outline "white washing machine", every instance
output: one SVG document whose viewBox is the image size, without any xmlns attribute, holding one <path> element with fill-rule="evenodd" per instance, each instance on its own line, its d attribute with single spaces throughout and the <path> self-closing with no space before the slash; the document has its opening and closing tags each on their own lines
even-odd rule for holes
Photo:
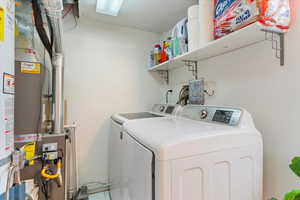
<svg viewBox="0 0 300 200">
<path fill-rule="evenodd" d="M 116 200 L 129 200 L 130 196 L 128 192 L 129 191 L 127 186 L 128 180 L 125 178 L 128 177 L 124 174 L 127 173 L 125 166 L 127 162 L 124 158 L 125 155 L 124 152 L 128 145 L 124 139 L 124 131 L 123 124 L 128 121 L 142 120 L 146 119 L 155 118 L 163 118 L 167 117 L 174 116 L 181 110 L 181 106 L 177 105 L 157 104 L 153 106 L 152 111 L 146 112 L 132 113 L 120 114 L 116 114 L 111 117 L 112 121 L 111 133 L 109 136 L 109 151 L 108 159 L 109 157 L 108 165 L 108 169 L 110 188 L 110 193 L 111 199 Z"/>
<path fill-rule="evenodd" d="M 123 125 L 124 129 L 121 141 L 123 150 L 120 154 L 120 171 L 122 171 L 122 192 L 126 195 L 116 198 L 112 197 L 112 200 L 218 200 L 262 200 L 262 166 L 263 148 L 261 135 L 255 127 L 250 114 L 242 109 L 205 106 L 185 106 L 176 116 L 127 121 Z"/>
</svg>

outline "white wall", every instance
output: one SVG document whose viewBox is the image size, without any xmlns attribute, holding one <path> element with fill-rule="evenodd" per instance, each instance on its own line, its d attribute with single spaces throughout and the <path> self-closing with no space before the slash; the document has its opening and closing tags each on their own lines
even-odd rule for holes
<svg viewBox="0 0 300 200">
<path fill-rule="evenodd" d="M 78 127 L 77 132 L 80 184 L 92 181 L 107 180 L 107 138 L 110 128 L 110 116 L 115 113 L 130 112 L 145 110 L 149 110 L 153 104 L 161 101 L 161 83 L 154 77 L 147 72 L 148 56 L 152 46 L 159 39 L 159 35 L 132 29 L 90 22 L 82 18 L 79 27 L 71 31 L 67 31 L 64 38 L 66 58 L 65 85 L 65 97 L 68 101 L 68 121 L 77 123 Z M 66 27 L 72 27 L 68 23 Z"/>
<path fill-rule="evenodd" d="M 271 196 L 282 197 L 284 192 L 294 189 L 300 189 L 300 180 L 289 169 L 288 165 L 293 156 L 300 155 L 300 133 L 299 129 L 300 119 L 299 115 L 300 111 L 300 45 L 299 41 L 300 31 L 300 1 L 291 1 L 293 10 L 293 21 L 291 30 L 286 36 L 286 62 L 284 67 L 279 67 L 279 60 L 275 58 L 269 42 L 265 42 L 205 61 L 200 63 L 200 67 L 199 76 L 204 78 L 209 81 L 216 81 L 217 92 L 215 96 L 207 99 L 207 104 L 214 105 L 223 105 L 243 107 L 252 113 L 257 127 L 261 132 L 264 140 L 264 195 L 266 198 Z M 190 74 L 181 69 L 171 72 L 171 88 L 192 78 Z"/>
</svg>

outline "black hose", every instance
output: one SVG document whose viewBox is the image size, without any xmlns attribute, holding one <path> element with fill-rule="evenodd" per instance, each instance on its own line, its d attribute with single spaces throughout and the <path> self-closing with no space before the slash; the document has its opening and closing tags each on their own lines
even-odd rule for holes
<svg viewBox="0 0 300 200">
<path fill-rule="evenodd" d="M 44 46 L 49 54 L 50 58 L 52 58 L 52 54 L 53 40 L 51 42 L 49 39 L 46 31 L 44 27 L 43 20 L 41 12 L 41 9 L 38 0 L 32 0 L 32 6 L 34 18 L 36 28 L 39 36 Z M 51 24 L 49 24 L 50 29 L 51 39 L 53 39 L 53 30 L 51 26 Z"/>
<path fill-rule="evenodd" d="M 183 86 L 179 94 L 179 99 L 177 103 L 178 104 L 183 105 L 187 105 L 189 98 L 189 87 L 190 86 L 186 85 L 184 86 Z"/>
<path fill-rule="evenodd" d="M 50 33 L 50 37 L 51 49 L 52 51 L 54 40 L 54 33 L 50 17 L 47 15 L 46 16 L 48 24 L 49 31 Z"/>
</svg>

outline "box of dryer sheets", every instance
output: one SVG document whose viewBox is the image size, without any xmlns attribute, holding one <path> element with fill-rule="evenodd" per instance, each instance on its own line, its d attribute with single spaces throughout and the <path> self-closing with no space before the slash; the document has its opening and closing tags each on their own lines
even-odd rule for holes
<svg viewBox="0 0 300 200">
<path fill-rule="evenodd" d="M 228 34 L 244 27 L 255 22 L 259 21 L 263 28 L 269 30 L 273 30 L 282 32 L 289 28 L 290 20 L 290 9 L 289 0 L 215 0 L 214 27 L 214 33 L 216 39 L 220 38 Z"/>
</svg>

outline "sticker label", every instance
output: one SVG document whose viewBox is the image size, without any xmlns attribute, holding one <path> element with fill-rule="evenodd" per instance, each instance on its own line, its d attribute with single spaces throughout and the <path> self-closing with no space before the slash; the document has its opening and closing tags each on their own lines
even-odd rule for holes
<svg viewBox="0 0 300 200">
<path fill-rule="evenodd" d="M 5 73 L 3 73 L 3 93 L 6 94 L 14 94 L 15 90 L 15 77 L 13 75 Z"/>
<path fill-rule="evenodd" d="M 34 133 L 32 134 L 16 135 L 14 139 L 15 139 L 15 143 L 19 143 L 34 142 L 41 141 L 42 137 L 42 134 L 38 134 Z"/>
<path fill-rule="evenodd" d="M 23 62 L 21 64 L 21 71 L 22 73 L 35 74 L 40 74 L 41 68 L 41 64 L 37 63 Z"/>
<path fill-rule="evenodd" d="M 5 37 L 5 32 L 4 34 L 5 30 L 5 11 L 3 7 L 0 7 L 0 42 L 3 41 L 4 41 Z"/>
<path fill-rule="evenodd" d="M 3 115 L 4 123 L 4 127 L 3 131 L 5 138 L 5 148 L 6 152 L 12 151 L 13 150 L 14 140 L 13 141 L 14 137 L 14 97 L 12 96 L 6 96 L 4 99 L 4 117 Z"/>
<path fill-rule="evenodd" d="M 36 142 L 29 142 L 31 143 L 27 143 L 24 147 L 25 157 L 26 160 L 31 160 L 29 161 L 29 165 L 32 166 L 30 165 L 34 165 L 34 160 L 32 160 L 31 159 L 35 157 L 35 154 Z"/>
</svg>

